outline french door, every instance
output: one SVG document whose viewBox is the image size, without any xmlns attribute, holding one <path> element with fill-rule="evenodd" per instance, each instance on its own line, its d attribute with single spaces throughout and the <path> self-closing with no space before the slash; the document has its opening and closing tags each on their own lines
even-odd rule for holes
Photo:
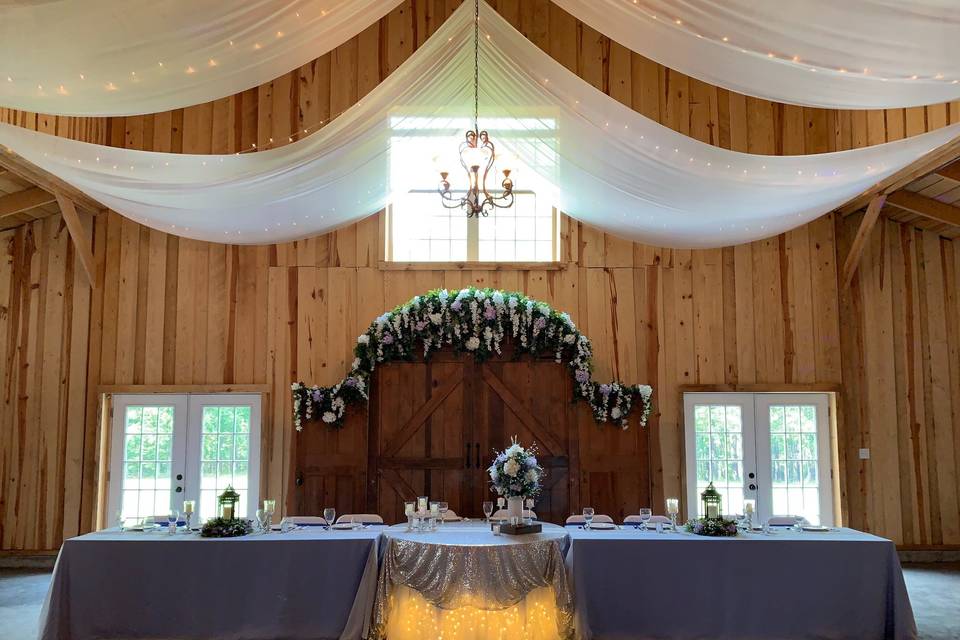
<svg viewBox="0 0 960 640">
<path fill-rule="evenodd" d="M 247 516 L 256 511 L 259 494 L 260 395 L 255 394 L 159 394 L 134 395 L 123 394 L 113 396 L 109 494 L 109 522 L 119 511 L 124 519 L 139 519 L 149 516 L 165 515 L 171 507 L 180 509 L 184 500 L 195 500 L 195 523 L 217 515 L 216 498 L 229 485 L 242 495 L 238 510 L 240 516 Z"/>
<path fill-rule="evenodd" d="M 742 513 L 744 499 L 756 500 L 756 517 L 763 521 L 772 516 L 801 516 L 814 524 L 833 525 L 833 503 L 828 395 L 816 393 L 685 393 L 684 397 L 687 497 L 687 512 L 692 517 L 700 515 L 700 494 L 711 481 L 723 497 L 724 513 Z"/>
</svg>

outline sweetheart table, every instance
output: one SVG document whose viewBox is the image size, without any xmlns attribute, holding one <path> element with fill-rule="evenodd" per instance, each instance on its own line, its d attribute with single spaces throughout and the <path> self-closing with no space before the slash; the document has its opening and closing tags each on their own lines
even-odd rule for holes
<svg viewBox="0 0 960 640">
<path fill-rule="evenodd" d="M 670 638 L 674 639 L 715 638 L 759 639 L 763 638 L 914 639 L 918 634 L 895 547 L 891 541 L 849 529 L 820 532 L 780 531 L 770 535 L 752 533 L 730 538 L 707 538 L 684 532 L 662 534 L 628 528 L 609 531 L 569 529 L 571 540 L 568 563 L 576 593 L 576 630 L 579 639 Z"/>
<path fill-rule="evenodd" d="M 487 523 L 446 523 L 434 532 L 405 532 L 406 525 L 391 527 L 385 531 L 374 615 L 374 627 L 379 636 L 395 640 L 418 640 L 422 638 L 443 638 L 447 640 L 480 640 L 512 637 L 544 640 L 572 637 L 573 596 L 568 585 L 564 559 L 569 537 L 562 527 L 545 523 L 541 533 L 518 536 L 495 536 Z"/>
<path fill-rule="evenodd" d="M 381 529 L 376 527 L 355 531 L 326 531 L 318 526 L 284 533 L 277 532 L 239 538 L 207 539 L 194 535 L 107 530 L 66 540 L 60 552 L 41 617 L 40 640 L 81 640 L 105 638 L 260 639 L 358 639 L 367 635 L 376 584 L 378 543 Z"/>
</svg>

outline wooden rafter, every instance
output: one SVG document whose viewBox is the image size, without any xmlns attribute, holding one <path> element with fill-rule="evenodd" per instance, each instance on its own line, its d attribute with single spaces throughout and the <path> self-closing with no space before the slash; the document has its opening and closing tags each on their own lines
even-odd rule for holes
<svg viewBox="0 0 960 640">
<path fill-rule="evenodd" d="M 858 229 L 843 266 L 842 277 L 841 281 L 843 290 L 847 289 L 850 285 L 858 267 L 862 253 L 869 235 L 877 221 L 886 199 L 885 195 L 876 195 L 870 202 Z"/>
<path fill-rule="evenodd" d="M 917 178 L 927 175 L 948 164 L 960 157 L 960 136 L 956 136 L 948 142 L 924 155 L 918 160 L 869 188 L 837 209 L 840 214 L 847 215 L 854 213 L 871 203 L 876 196 L 889 194 L 902 188 Z"/>
<path fill-rule="evenodd" d="M 944 178 L 948 178 L 953 180 L 960 181 L 960 161 L 955 161 L 938 169 L 936 173 Z"/>
<path fill-rule="evenodd" d="M 15 215 L 36 207 L 49 204 L 55 201 L 55 197 L 48 192 L 38 187 L 32 187 L 20 191 L 0 196 L 0 218 Z"/>
<path fill-rule="evenodd" d="M 63 218 L 74 244 L 78 258 L 92 288 L 96 288 L 94 272 L 94 260 L 90 242 L 79 218 L 74 202 L 65 196 L 58 193 L 56 199 L 60 207 Z"/>
<path fill-rule="evenodd" d="M 940 223 L 952 225 L 960 227 L 960 208 L 917 193 L 901 190 L 891 194 L 887 197 L 887 202 L 917 215 L 925 217 Z"/>
<path fill-rule="evenodd" d="M 0 151 L 0 167 L 50 193 L 63 195 L 71 200 L 76 206 L 95 214 L 107 208 L 103 205 L 58 177 L 33 164 L 8 148 Z"/>
</svg>

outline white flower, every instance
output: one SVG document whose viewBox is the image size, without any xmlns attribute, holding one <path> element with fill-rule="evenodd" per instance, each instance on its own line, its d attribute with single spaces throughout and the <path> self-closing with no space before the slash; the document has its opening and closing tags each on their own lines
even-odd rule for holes
<svg viewBox="0 0 960 640">
<path fill-rule="evenodd" d="M 442 320 L 442 318 L 441 314 L 437 313 L 433 313 L 428 315 L 431 322 L 435 325 L 440 325 Z"/>
<path fill-rule="evenodd" d="M 489 474 L 492 481 L 496 482 L 498 479 L 498 473 L 496 467 L 491 467 L 489 470 Z"/>
<path fill-rule="evenodd" d="M 538 472 L 534 469 L 530 469 L 525 473 L 525 478 L 528 483 L 536 483 L 538 480 Z"/>
<path fill-rule="evenodd" d="M 361 364 L 361 362 L 360 358 L 355 358 L 352 363 L 351 368 L 352 369 L 354 370 L 359 368 Z"/>
<path fill-rule="evenodd" d="M 299 383 L 294 383 L 292 384 L 291 385 L 291 390 L 295 391 L 299 389 L 300 386 Z"/>
<path fill-rule="evenodd" d="M 509 457 L 523 452 L 522 447 L 518 443 L 514 442 L 504 453 Z"/>
<path fill-rule="evenodd" d="M 613 419 L 618 419 L 622 416 L 621 410 L 617 407 L 613 407 L 611 410 L 610 414 Z"/>
<path fill-rule="evenodd" d="M 471 351 L 474 351 L 479 348 L 480 344 L 480 339 L 475 336 L 469 338 L 466 342 L 466 348 Z"/>
<path fill-rule="evenodd" d="M 575 334 L 568 334 L 563 337 L 563 342 L 567 344 L 573 344 L 576 338 Z"/>
<path fill-rule="evenodd" d="M 492 293 L 491 298 L 496 306 L 502 308 L 504 304 L 504 299 L 503 295 L 501 291 L 497 290 Z"/>
<path fill-rule="evenodd" d="M 369 337 L 367 334 L 363 334 L 359 336 L 358 336 L 357 340 L 358 344 L 365 344 L 363 345 L 369 344 Z"/>
<path fill-rule="evenodd" d="M 486 295 L 483 290 L 477 290 L 475 295 L 475 299 L 479 301 L 483 301 L 486 297 Z"/>
<path fill-rule="evenodd" d="M 648 400 L 652 395 L 653 390 L 651 386 L 647 385 L 639 385 L 638 390 L 644 400 Z"/>
<path fill-rule="evenodd" d="M 323 413 L 322 420 L 327 423 L 332 423 L 336 421 L 336 415 L 332 412 L 328 411 Z"/>
<path fill-rule="evenodd" d="M 517 461 L 512 459 L 508 459 L 504 464 L 503 469 L 506 474 L 511 477 L 516 477 L 520 469 L 520 465 Z"/>
</svg>

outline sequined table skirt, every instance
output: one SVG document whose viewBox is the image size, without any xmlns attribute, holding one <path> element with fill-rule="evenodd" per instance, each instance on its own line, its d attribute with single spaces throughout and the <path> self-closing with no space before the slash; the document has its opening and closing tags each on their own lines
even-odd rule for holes
<svg viewBox="0 0 960 640">
<path fill-rule="evenodd" d="M 374 610 L 374 628 L 379 636 L 395 640 L 431 637 L 442 637 L 449 640 L 485 640 L 489 638 L 522 637 L 534 640 L 566 639 L 572 636 L 573 598 L 565 572 L 564 557 L 568 543 L 567 533 L 560 527 L 545 524 L 543 533 L 520 536 L 494 536 L 487 525 L 480 523 L 446 524 L 440 531 L 429 533 L 406 533 L 403 526 L 391 527 L 384 535 L 381 564 Z"/>
</svg>

